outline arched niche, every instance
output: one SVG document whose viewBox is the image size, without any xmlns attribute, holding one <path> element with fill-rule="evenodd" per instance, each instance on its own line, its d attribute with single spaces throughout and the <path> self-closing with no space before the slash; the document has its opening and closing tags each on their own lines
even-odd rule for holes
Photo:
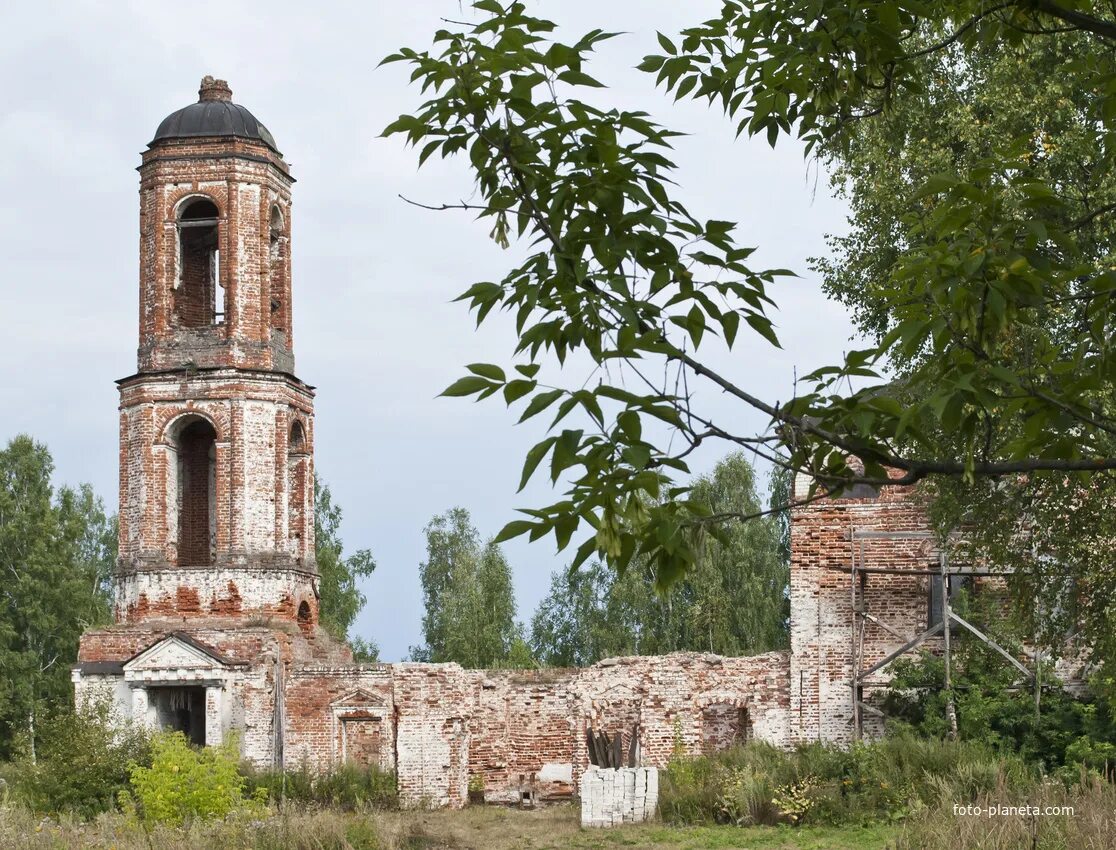
<svg viewBox="0 0 1116 850">
<path fill-rule="evenodd" d="M 216 488 L 216 451 L 217 431 L 210 419 L 197 414 L 188 414 L 175 420 L 169 428 L 166 442 L 169 452 L 167 495 L 167 529 L 176 563 L 181 566 L 205 566 L 215 562 L 217 531 Z"/>
<path fill-rule="evenodd" d="M 288 536 L 296 556 L 302 556 L 307 536 L 307 525 L 309 521 L 309 500 L 313 497 L 310 491 L 313 485 L 309 459 L 308 437 L 304 423 L 296 418 L 291 424 L 288 435 L 288 456 L 287 460 L 288 480 Z"/>
</svg>

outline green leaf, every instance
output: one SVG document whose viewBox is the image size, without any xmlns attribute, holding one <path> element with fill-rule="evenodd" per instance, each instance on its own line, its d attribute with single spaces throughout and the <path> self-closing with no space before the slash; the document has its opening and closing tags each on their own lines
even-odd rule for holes
<svg viewBox="0 0 1116 850">
<path fill-rule="evenodd" d="M 557 79 L 570 85 L 603 88 L 604 85 L 592 77 L 580 71 L 568 70 L 559 74 Z"/>
<path fill-rule="evenodd" d="M 443 391 L 440 395 L 450 397 L 460 397 L 467 396 L 482 392 L 492 386 L 492 382 L 487 379 L 477 376 L 468 376 L 460 379 L 452 384 Z"/>
<path fill-rule="evenodd" d="M 539 464 L 552 447 L 557 441 L 557 437 L 550 437 L 537 444 L 528 451 L 523 468 L 518 491 L 522 491 L 525 487 L 533 475 Z"/>
<path fill-rule="evenodd" d="M 504 387 L 504 395 L 506 403 L 510 405 L 515 401 L 533 391 L 537 387 L 537 382 L 533 380 L 522 380 L 518 379 L 508 382 Z"/>
<path fill-rule="evenodd" d="M 523 413 L 519 420 L 520 423 L 536 415 L 544 410 L 565 394 L 565 390 L 556 389 L 537 393 L 532 399 Z"/>
<path fill-rule="evenodd" d="M 706 327 L 705 316 L 704 312 L 695 304 L 688 313 L 686 320 L 686 326 L 689 331 L 691 339 L 695 348 L 699 346 Z"/>
<path fill-rule="evenodd" d="M 727 346 L 731 349 L 735 341 L 738 331 L 740 318 L 739 314 L 733 311 L 728 311 L 722 315 L 721 320 L 724 336 Z"/>
<path fill-rule="evenodd" d="M 536 523 L 526 520 L 513 520 L 505 525 L 492 540 L 493 544 L 498 544 L 530 532 L 536 527 Z"/>
<path fill-rule="evenodd" d="M 920 189 L 915 193 L 914 198 L 917 199 L 946 192 L 958 186 L 960 182 L 956 177 L 944 174 L 937 174 L 931 176 L 925 181 Z"/>
<path fill-rule="evenodd" d="M 506 381 L 506 377 L 503 369 L 497 365 L 480 363 L 468 364 L 466 369 L 475 374 L 493 380 L 501 382 Z"/>
<path fill-rule="evenodd" d="M 771 343 L 774 347 L 781 348 L 781 345 L 774 330 L 771 322 L 764 316 L 757 314 L 748 314 L 745 320 L 751 327 Z"/>
</svg>

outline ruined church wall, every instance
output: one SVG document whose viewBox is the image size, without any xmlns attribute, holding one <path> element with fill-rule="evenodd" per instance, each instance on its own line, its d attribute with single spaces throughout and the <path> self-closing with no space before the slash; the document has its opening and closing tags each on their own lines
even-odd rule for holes
<svg viewBox="0 0 1116 850">
<path fill-rule="evenodd" d="M 131 626 L 118 626 L 88 631 L 81 638 L 75 682 L 75 698 L 78 703 L 94 695 L 111 694 L 115 709 L 119 716 L 143 722 L 133 715 L 132 688 L 125 682 L 121 666 L 134 656 L 174 633 L 183 634 L 215 651 L 231 663 L 223 678 L 224 683 L 219 706 L 211 708 L 220 715 L 221 730 L 238 734 L 243 757 L 264 768 L 273 764 L 276 732 L 274 724 L 276 696 L 275 685 L 277 667 L 290 655 L 290 636 L 266 627 L 231 629 L 212 623 L 202 628 L 185 628 L 180 620 L 142 628 Z M 113 664 L 118 669 L 111 673 L 80 673 L 82 669 L 102 670 Z"/>
<path fill-rule="evenodd" d="M 467 800 L 470 739 L 470 719 L 475 701 L 474 680 L 457 664 L 402 664 L 391 665 L 396 713 L 396 777 L 400 799 L 404 804 L 458 807 Z"/>
<path fill-rule="evenodd" d="M 472 671 L 475 702 L 470 727 L 469 775 L 482 780 L 487 802 L 514 803 L 544 799 L 568 799 L 575 794 L 575 767 L 581 759 L 583 729 L 576 690 L 577 670 L 559 669 L 536 671 Z"/>
<path fill-rule="evenodd" d="M 282 713 L 286 719 L 283 762 L 288 769 L 306 768 L 316 771 L 324 771 L 351 758 L 389 770 L 395 766 L 395 709 L 391 667 L 387 665 L 310 665 L 295 665 L 285 673 Z M 361 746 L 363 751 L 350 753 L 348 748 Z"/>
<path fill-rule="evenodd" d="M 794 510 L 791 528 L 790 615 L 791 633 L 789 713 L 793 741 L 827 741 L 846 744 L 853 740 L 852 664 L 854 635 L 852 581 L 849 571 L 854 555 L 853 529 L 893 532 L 926 532 L 929 526 L 919 493 L 911 488 L 888 488 L 875 498 L 821 500 Z M 900 633 L 913 637 L 926 629 L 929 576 L 871 574 L 857 591 L 856 603 Z M 869 540 L 856 544 L 858 563 L 905 568 L 924 568 L 938 557 L 929 540 Z M 862 668 L 871 665 L 902 644 L 901 640 L 871 622 L 865 629 Z M 801 478 L 796 484 L 796 498 L 804 497 L 807 484 Z M 883 685 L 888 674 L 880 673 L 874 680 Z"/>
<path fill-rule="evenodd" d="M 507 803 L 567 799 L 575 795 L 578 780 L 590 763 L 585 738 L 589 728 L 615 733 L 637 731 L 642 764 L 664 767 L 678 748 L 697 754 L 709 745 L 719 750 L 752 736 L 781 746 L 789 740 L 787 685 L 788 660 L 785 651 L 746 658 L 725 658 L 694 653 L 614 659 L 580 670 L 500 671 L 465 671 L 455 665 L 394 665 L 398 780 L 404 800 L 425 799 L 451 805 L 463 804 L 470 778 L 483 784 L 487 801 Z M 728 728 L 718 720 L 715 729 L 706 728 L 719 706 L 729 706 L 736 717 L 747 717 L 747 728 Z"/>
<path fill-rule="evenodd" d="M 585 669 L 518 671 L 466 670 L 455 664 L 295 665 L 287 674 L 284 687 L 285 765 L 324 771 L 349 759 L 395 769 L 401 801 L 408 805 L 461 806 L 466 802 L 470 783 L 483 786 L 486 802 L 545 802 L 571 798 L 590 762 L 585 737 L 588 729 L 629 733 L 638 726 L 640 757 L 644 765 L 664 767 L 678 748 L 693 754 L 725 748 L 752 736 L 782 746 L 790 739 L 788 708 L 788 653 L 774 652 L 747 658 L 726 658 L 698 653 L 611 659 Z M 364 749 L 351 753 L 357 733 Z"/>
</svg>

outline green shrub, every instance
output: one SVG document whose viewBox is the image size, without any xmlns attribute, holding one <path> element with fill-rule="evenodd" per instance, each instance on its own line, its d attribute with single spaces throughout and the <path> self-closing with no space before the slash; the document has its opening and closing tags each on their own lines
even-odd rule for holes
<svg viewBox="0 0 1116 850">
<path fill-rule="evenodd" d="M 717 821 L 739 826 L 772 825 L 778 823 L 783 814 L 775 801 L 776 791 L 770 775 L 748 766 L 730 770 L 721 780 L 717 809 Z"/>
<path fill-rule="evenodd" d="M 1018 672 L 987 644 L 964 632 L 952 643 L 952 693 L 960 740 L 980 743 L 998 753 L 1015 755 L 1050 772 L 1082 763 L 1073 749 L 1083 737 L 1099 744 L 1116 745 L 1116 723 L 1113 696 L 1099 672 L 1091 683 L 1091 696 L 1077 696 L 1062 689 L 1050 659 L 1043 662 L 1040 676 L 1043 687 L 1040 711 L 1036 715 L 1033 688 L 1018 686 Z M 890 719 L 889 728 L 906 727 L 922 738 L 943 739 L 950 733 L 946 705 L 949 695 L 943 690 L 944 659 L 928 650 L 894 661 L 889 688 L 882 693 L 881 704 Z M 977 623 L 1011 654 L 1022 657 L 1026 636 L 1018 619 L 1003 616 L 1002 599 L 994 591 L 971 596 L 962 593 L 954 606 L 970 622 Z"/>
<path fill-rule="evenodd" d="M 145 825 L 162 824 L 176 826 L 193 819 L 222 818 L 234 812 L 262 809 L 265 795 L 259 793 L 250 799 L 244 795 L 245 778 L 238 771 L 238 740 L 230 735 L 220 747 L 193 748 L 181 732 L 160 732 L 151 737 L 151 766 L 136 764 L 131 767 L 130 776 L 131 795 L 121 791 L 121 806 L 132 810 Z"/>
<path fill-rule="evenodd" d="M 663 820 L 673 825 L 694 824 L 707 824 L 716 822 L 721 797 L 720 780 L 720 768 L 714 760 L 707 758 L 688 758 L 676 755 L 660 775 L 659 813 Z"/>
<path fill-rule="evenodd" d="M 129 787 L 129 764 L 147 764 L 150 754 L 146 734 L 132 724 L 113 717 L 109 700 L 88 700 L 80 710 L 56 714 L 43 721 L 36 761 L 24 758 L 12 765 L 8 779 L 12 786 L 11 794 L 35 811 L 49 814 L 70 812 L 87 819 L 112 808 L 119 793 Z"/>
<path fill-rule="evenodd" d="M 305 805 L 313 805 L 353 811 L 392 809 L 397 806 L 397 795 L 395 773 L 374 767 L 363 767 L 347 764 L 322 773 L 315 773 L 305 767 L 292 771 L 260 771 L 247 764 L 241 770 L 249 793 L 277 803 L 284 801 Z"/>
</svg>

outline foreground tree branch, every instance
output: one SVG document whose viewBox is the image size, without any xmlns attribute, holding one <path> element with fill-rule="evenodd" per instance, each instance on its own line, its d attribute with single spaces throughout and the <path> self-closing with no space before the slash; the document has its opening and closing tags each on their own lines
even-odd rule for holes
<svg viewBox="0 0 1116 850">
<path fill-rule="evenodd" d="M 408 63 L 430 98 L 384 130 L 420 148 L 419 159 L 467 154 L 480 200 L 429 207 L 462 208 L 490 220 L 493 241 L 527 240 L 535 252 L 498 281 L 476 282 L 461 295 L 481 323 L 496 308 L 514 315 L 518 341 L 514 365 L 475 364 L 443 394 L 523 405 L 520 421 L 551 412 L 550 434 L 527 453 L 521 487 L 547 462 L 551 482 L 566 481 L 565 498 L 507 525 L 501 537 L 553 535 L 560 549 L 581 535 L 574 566 L 595 553 L 622 571 L 636 554 L 644 555 L 665 584 L 692 566 L 697 532 L 736 520 L 694 498 L 685 479 L 695 447 L 715 441 L 746 446 L 783 468 L 809 475 L 820 493 L 864 483 L 880 487 L 909 485 L 929 478 L 975 480 L 1017 475 L 1090 475 L 1116 469 L 1112 391 L 1116 360 L 1110 346 L 1116 274 L 1089 240 L 1116 199 L 1098 198 L 1094 212 L 1079 213 L 1051 183 L 1043 165 L 1051 150 L 1043 138 L 1000 139 L 961 172 L 931 175 L 904 198 L 903 236 L 876 311 L 887 318 L 873 344 L 803 378 L 786 403 L 763 399 L 738 379 L 710 367 L 706 353 L 713 344 L 732 349 L 742 331 L 780 345 L 767 312 L 775 303 L 768 289 L 789 271 L 751 269 L 732 222 L 698 218 L 673 195 L 672 133 L 642 113 L 596 107 L 576 97 L 579 89 L 603 86 L 585 70 L 594 49 L 614 35 L 596 29 L 572 44 L 552 39 L 553 23 L 528 15 L 525 3 L 479 0 L 479 22 L 436 34 L 437 53 L 406 48 L 383 61 Z M 881 122 L 942 71 L 943 56 L 970 53 L 999 38 L 1005 51 L 1054 35 L 1003 25 L 1022 16 L 1049 16 L 1072 26 L 1089 41 L 1090 63 L 1059 66 L 1060 85 L 1100 92 L 1088 105 L 1097 154 L 1090 168 L 1112 170 L 1103 138 L 1116 114 L 1113 56 L 1107 41 L 1116 24 L 1052 3 L 1023 0 L 986 5 L 959 0 L 911 10 L 900 0 L 848 2 L 793 0 L 778 4 L 733 0 L 719 17 L 657 42 L 663 52 L 640 65 L 669 92 L 715 102 L 748 134 L 764 133 L 772 144 L 793 133 L 812 150 L 841 151 L 854 142 L 848 117 Z M 694 407 L 689 378 L 707 381 L 740 403 L 741 415 L 763 414 L 767 430 L 743 437 Z M 543 368 L 566 364 L 572 354 L 587 359 L 595 380 L 569 386 L 539 380 Z M 636 375 L 638 392 L 625 385 L 624 375 Z M 1066 335 L 1068 322 L 1088 332 Z M 663 381 L 647 379 L 661 364 Z M 903 362 L 898 377 L 884 367 Z"/>
</svg>

